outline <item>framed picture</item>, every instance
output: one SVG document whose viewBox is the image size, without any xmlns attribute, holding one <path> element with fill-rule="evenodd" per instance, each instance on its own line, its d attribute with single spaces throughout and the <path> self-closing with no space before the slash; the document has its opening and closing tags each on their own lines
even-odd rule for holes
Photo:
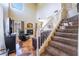
<svg viewBox="0 0 79 59">
<path fill-rule="evenodd" d="M 32 23 L 28 23 L 27 26 L 27 28 L 33 28 L 33 24 Z"/>
</svg>

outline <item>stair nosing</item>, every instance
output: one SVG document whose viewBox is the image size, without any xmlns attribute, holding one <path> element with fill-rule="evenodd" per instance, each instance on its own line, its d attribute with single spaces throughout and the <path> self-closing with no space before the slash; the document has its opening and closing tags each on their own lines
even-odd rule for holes
<svg viewBox="0 0 79 59">
<path fill-rule="evenodd" d="M 68 33 L 64 32 L 66 33 L 60 32 L 55 32 L 58 33 L 64 34 L 73 35 L 79 35 L 75 33 Z"/>
<path fill-rule="evenodd" d="M 53 38 L 52 36 L 52 41 L 56 41 L 62 43 L 73 46 L 73 47 L 78 45 L 75 43 L 78 43 L 78 40 L 73 39 L 69 38 L 66 38 L 58 36 L 54 36 Z M 70 44 L 70 42 L 71 42 L 71 43 Z M 75 44 L 72 44 L 73 43 Z"/>
<path fill-rule="evenodd" d="M 68 39 L 71 40 L 77 41 L 77 40 L 69 38 L 58 36 L 54 36 L 56 39 L 56 37 L 59 38 L 67 39 L 68 41 Z"/>
<path fill-rule="evenodd" d="M 72 34 L 77 33 L 78 33 L 78 29 L 72 30 L 74 29 L 70 30 L 72 29 L 58 29 L 57 32 L 66 33 L 74 33 Z"/>
<path fill-rule="evenodd" d="M 70 30 L 68 31 L 73 30 L 79 30 L 77 29 L 56 29 L 59 30 Z"/>
<path fill-rule="evenodd" d="M 54 42 L 61 46 L 61 45 L 65 45 L 65 47 L 66 49 L 68 45 L 69 49 L 74 48 L 75 50 L 76 48 L 70 45 L 65 44 L 60 42 L 55 41 L 51 41 L 50 45 L 52 46 L 53 42 Z M 72 48 L 70 48 L 70 47 L 71 47 Z"/>
<path fill-rule="evenodd" d="M 48 54 L 52 54 L 49 52 L 48 51 L 49 47 L 52 49 L 53 48 L 57 50 L 58 51 L 60 51 L 66 54 L 67 56 L 68 54 L 67 53 L 61 50 L 51 46 L 48 46 L 48 48 L 46 48 Z M 55 55 L 54 54 L 54 56 L 55 56 Z M 57 56 L 57 55 L 56 54 L 56 56 Z"/>
</svg>

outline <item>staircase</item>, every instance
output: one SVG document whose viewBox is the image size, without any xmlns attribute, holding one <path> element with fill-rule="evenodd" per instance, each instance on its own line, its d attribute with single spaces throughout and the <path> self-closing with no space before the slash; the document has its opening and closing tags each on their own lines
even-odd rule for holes
<svg viewBox="0 0 79 59">
<path fill-rule="evenodd" d="M 78 22 L 78 15 L 75 16 L 67 19 L 63 19 L 61 23 L 60 22 L 59 26 L 54 34 L 54 37 L 51 37 L 51 40 L 48 45 L 45 49 L 45 51 L 40 55 L 45 56 L 77 56 L 78 55 L 77 51 L 78 53 L 77 48 L 78 50 L 78 25 L 79 27 Z"/>
</svg>

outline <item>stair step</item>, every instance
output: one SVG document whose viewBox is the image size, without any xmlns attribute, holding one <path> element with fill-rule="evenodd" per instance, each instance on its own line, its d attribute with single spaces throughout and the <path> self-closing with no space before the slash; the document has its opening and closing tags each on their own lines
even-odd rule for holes
<svg viewBox="0 0 79 59">
<path fill-rule="evenodd" d="M 78 29 L 78 25 L 73 25 L 75 26 L 65 26 L 67 30 L 68 29 Z"/>
<path fill-rule="evenodd" d="M 58 29 L 57 32 L 61 32 L 68 33 L 78 33 L 78 29 Z"/>
<path fill-rule="evenodd" d="M 75 16 L 67 19 L 65 19 L 61 22 L 70 22 L 68 21 L 73 22 L 78 21 L 78 15 Z"/>
<path fill-rule="evenodd" d="M 51 41 L 50 44 L 51 46 L 56 48 L 60 49 L 60 50 L 65 52 L 72 56 L 76 56 L 77 54 L 77 48 L 76 47 L 72 47 L 72 46 L 60 43 L 55 41 Z"/>
<path fill-rule="evenodd" d="M 46 47 L 46 51 L 47 53 L 52 55 L 53 56 L 67 56 L 69 55 L 60 50 L 50 46 L 47 48 Z"/>
<path fill-rule="evenodd" d="M 65 21 L 67 22 L 63 22 L 59 25 L 64 25 L 66 23 L 70 25 L 70 24 L 74 25 L 78 25 L 79 22 L 77 21 L 71 22 Z"/>
<path fill-rule="evenodd" d="M 58 36 L 67 38 L 78 39 L 78 34 L 73 33 L 75 34 L 72 33 L 68 33 L 56 32 L 55 35 Z"/>
<path fill-rule="evenodd" d="M 76 24 L 77 23 L 78 25 L 78 18 L 77 20 L 73 20 L 72 22 L 72 20 L 68 21 L 66 20 L 62 21 L 62 23 L 66 23 L 73 22 L 71 23 Z"/>
<path fill-rule="evenodd" d="M 66 29 L 71 29 L 78 30 L 78 25 L 72 25 L 74 26 L 69 25 L 67 26 L 59 26 L 59 29 L 63 29 L 61 28 Z"/>
<path fill-rule="evenodd" d="M 69 19 L 65 20 L 63 20 L 62 23 L 72 22 L 75 23 L 73 22 L 78 22 L 78 19 L 73 20 Z"/>
<path fill-rule="evenodd" d="M 51 39 L 54 41 L 55 41 L 63 43 L 69 45 L 76 47 L 77 47 L 78 41 L 73 39 L 66 38 L 57 36 L 53 36 L 55 37 Z"/>
<path fill-rule="evenodd" d="M 46 53 L 45 56 L 53 56 L 50 54 Z"/>
</svg>

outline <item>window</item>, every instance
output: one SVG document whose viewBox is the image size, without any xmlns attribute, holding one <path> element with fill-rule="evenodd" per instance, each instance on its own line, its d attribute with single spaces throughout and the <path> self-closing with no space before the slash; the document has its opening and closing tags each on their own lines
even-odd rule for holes
<svg viewBox="0 0 79 59">
<path fill-rule="evenodd" d="M 21 3 L 13 3 L 12 6 L 12 8 L 19 9 L 17 10 L 22 10 L 23 8 L 23 4 Z"/>
</svg>

